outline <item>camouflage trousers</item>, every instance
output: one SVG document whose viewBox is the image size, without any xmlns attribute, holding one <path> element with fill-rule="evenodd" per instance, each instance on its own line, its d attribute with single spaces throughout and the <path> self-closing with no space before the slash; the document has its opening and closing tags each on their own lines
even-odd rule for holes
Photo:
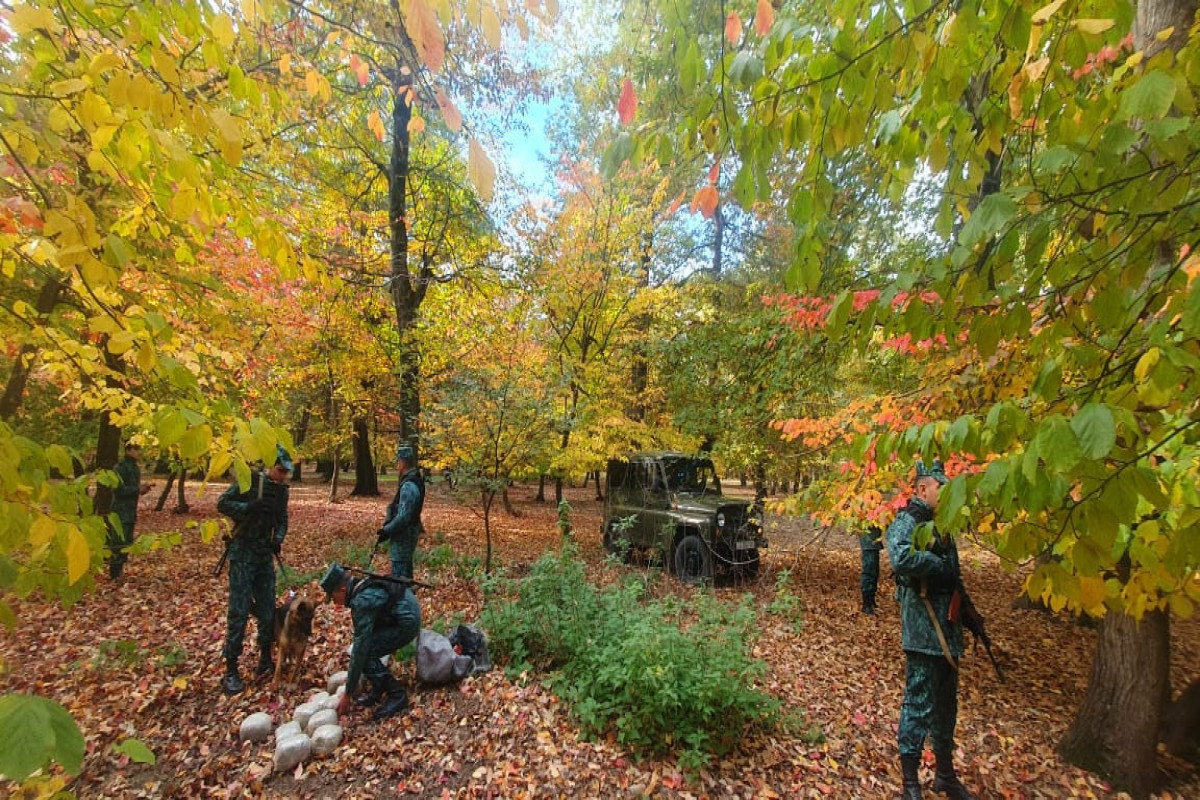
<svg viewBox="0 0 1200 800">
<path fill-rule="evenodd" d="M 128 557 L 125 551 L 133 542 L 133 535 L 134 521 L 124 518 L 119 518 L 119 523 L 115 526 L 109 523 L 107 534 L 107 544 L 110 554 L 107 560 L 111 577 L 116 578 L 120 577 Z"/>
<path fill-rule="evenodd" d="M 394 608 L 392 614 L 383 621 L 377 623 L 370 637 L 366 642 L 366 657 L 363 669 L 363 675 L 374 682 L 387 673 L 387 669 L 382 662 L 382 657 L 393 654 L 399 649 L 415 639 L 420 631 L 421 622 L 419 609 L 414 602 L 410 609 L 407 605 Z"/>
<path fill-rule="evenodd" d="M 920 757 L 928 735 L 934 753 L 947 753 L 953 750 L 957 711 L 958 673 L 942 655 L 935 656 L 906 650 L 906 685 L 901 709 L 898 733 L 899 753 L 901 757 Z"/>
<path fill-rule="evenodd" d="M 861 590 L 863 594 L 874 595 L 877 590 L 880 571 L 880 549 L 862 548 L 861 553 Z"/>
<path fill-rule="evenodd" d="M 274 634 L 275 586 L 276 580 L 273 562 L 269 559 L 263 561 L 229 561 L 229 604 L 227 618 L 227 634 L 223 653 L 227 666 L 236 668 L 237 662 L 243 650 L 243 643 L 248 616 L 253 612 L 257 625 L 256 639 L 261 653 L 269 656 Z"/>
</svg>

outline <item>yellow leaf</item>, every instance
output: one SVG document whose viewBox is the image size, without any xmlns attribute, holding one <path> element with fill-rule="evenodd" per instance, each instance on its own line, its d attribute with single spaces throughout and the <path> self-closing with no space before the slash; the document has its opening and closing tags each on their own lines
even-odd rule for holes
<svg viewBox="0 0 1200 800">
<path fill-rule="evenodd" d="M 1152 373 L 1160 358 L 1160 350 L 1156 347 L 1152 347 L 1143 354 L 1139 359 L 1135 367 L 1135 376 L 1138 382 L 1145 382 Z"/>
<path fill-rule="evenodd" d="M 367 125 L 369 129 L 373 132 L 379 141 L 383 141 L 385 133 L 384 126 L 380 116 L 377 110 L 372 110 L 368 116 Z"/>
<path fill-rule="evenodd" d="M 409 120 L 408 129 L 411 134 L 417 134 L 425 130 L 426 124 L 423 117 L 418 116 L 414 116 Z"/>
<path fill-rule="evenodd" d="M 222 108 L 213 108 L 210 113 L 210 117 L 217 129 L 221 137 L 227 141 L 240 141 L 242 137 L 241 130 L 238 120 Z"/>
<path fill-rule="evenodd" d="M 1103 578 L 1097 577 L 1081 577 L 1079 588 L 1080 592 L 1079 607 L 1084 610 L 1094 610 L 1102 605 L 1106 595 L 1106 586 Z"/>
<path fill-rule="evenodd" d="M 235 34 L 231 18 L 227 15 L 218 13 L 213 19 L 211 24 L 211 28 L 214 38 L 219 46 L 223 49 L 229 49 L 234 42 L 235 38 Z"/>
<path fill-rule="evenodd" d="M 1035 25 L 1039 24 L 1043 24 L 1047 21 L 1065 4 L 1066 0 L 1053 0 L 1055 1 L 1043 7 L 1034 13 L 1032 17 L 1032 21 Z"/>
<path fill-rule="evenodd" d="M 1029 77 L 1030 82 L 1037 82 L 1045 72 L 1050 62 L 1049 57 L 1044 57 L 1025 64 L 1025 70 Z"/>
<path fill-rule="evenodd" d="M 137 360 L 137 364 L 144 372 L 148 372 L 153 369 L 157 361 L 155 350 L 150 341 L 144 341 L 139 349 Z"/>
<path fill-rule="evenodd" d="M 445 49 L 443 34 L 435 13 L 424 0 L 408 0 L 405 16 L 406 27 L 417 48 L 422 61 L 432 72 L 438 72 L 443 64 Z"/>
<path fill-rule="evenodd" d="M 1155 39 L 1160 42 L 1164 42 L 1172 36 L 1174 32 L 1174 25 L 1161 30 L 1155 34 Z"/>
<path fill-rule="evenodd" d="M 61 27 L 54 15 L 53 11 L 48 8 L 34 8 L 28 5 L 18 5 L 6 15 L 6 22 L 16 34 L 24 34 L 37 29 L 44 29 L 54 33 L 60 31 Z"/>
<path fill-rule="evenodd" d="M 320 83 L 318 73 L 313 69 L 309 69 L 305 77 L 305 85 L 306 91 L 310 97 L 314 97 L 318 95 L 320 88 Z"/>
<path fill-rule="evenodd" d="M 32 546 L 37 547 L 48 543 L 53 537 L 56 531 L 56 525 L 53 519 L 43 515 L 39 515 L 30 528 L 29 533 L 29 541 Z"/>
<path fill-rule="evenodd" d="M 496 172 L 494 165 L 482 147 L 473 136 L 469 141 L 468 170 L 469 177 L 484 202 L 490 202 L 494 193 L 494 187 Z"/>
<path fill-rule="evenodd" d="M 481 25 L 485 39 L 489 47 L 496 50 L 500 49 L 502 43 L 501 38 L 501 23 L 495 11 L 489 6 L 485 6 L 482 10 Z"/>
<path fill-rule="evenodd" d="M 174 688 L 181 690 L 185 690 L 187 688 L 188 682 L 186 678 L 178 677 L 173 680 L 172 684 Z"/>
<path fill-rule="evenodd" d="M 291 57 L 290 53 L 285 53 L 280 57 L 279 64 L 279 70 L 281 75 L 290 75 L 291 69 Z"/>
<path fill-rule="evenodd" d="M 1083 33 L 1088 34 L 1100 34 L 1112 28 L 1115 23 L 1114 19 L 1076 19 L 1073 23 L 1076 28 Z"/>
<path fill-rule="evenodd" d="M 68 574 L 69 584 L 73 585 L 86 574 L 90 566 L 91 554 L 90 546 L 81 531 L 75 525 L 68 528 L 67 554 Z"/>
<path fill-rule="evenodd" d="M 462 126 L 462 115 L 452 101 L 439 89 L 435 95 L 436 101 L 442 113 L 444 120 L 451 131 L 458 132 Z"/>
<path fill-rule="evenodd" d="M 114 334 L 108 339 L 107 346 L 108 351 L 116 355 L 120 355 L 126 352 L 134 346 L 134 339 L 133 334 L 128 331 L 121 330 Z"/>
</svg>

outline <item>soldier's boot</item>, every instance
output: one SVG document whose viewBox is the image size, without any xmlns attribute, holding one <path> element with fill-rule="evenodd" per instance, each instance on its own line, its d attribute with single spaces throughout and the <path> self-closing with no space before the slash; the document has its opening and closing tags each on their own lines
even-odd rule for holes
<svg viewBox="0 0 1200 800">
<path fill-rule="evenodd" d="M 231 663 L 227 663 L 226 673 L 222 680 L 221 685 L 223 692 L 228 695 L 235 695 L 241 693 L 245 688 L 245 684 L 239 675 L 236 661 Z"/>
<path fill-rule="evenodd" d="M 876 597 L 874 592 L 862 592 L 862 613 L 869 615 L 874 615 L 876 612 Z"/>
<path fill-rule="evenodd" d="M 261 652 L 255 671 L 255 678 L 259 680 L 273 676 L 275 668 L 275 664 L 269 652 Z"/>
<path fill-rule="evenodd" d="M 902 756 L 900 760 L 903 774 L 903 791 L 902 796 L 903 800 L 923 800 L 919 779 L 919 772 L 920 758 L 913 756 Z"/>
<path fill-rule="evenodd" d="M 373 712 L 372 719 L 376 721 L 384 720 L 407 710 L 409 705 L 406 691 L 403 687 L 389 672 L 382 680 L 383 690 L 388 698 Z"/>
<path fill-rule="evenodd" d="M 354 702 L 361 707 L 367 707 L 376 705 L 382 700 L 384 692 L 383 681 L 378 679 L 366 679 L 369 688 L 364 692 L 358 695 L 354 698 Z"/>
<path fill-rule="evenodd" d="M 977 800 L 959 780 L 954 767 L 952 753 L 948 752 L 943 753 L 935 752 L 936 764 L 936 771 L 933 786 L 934 791 L 942 793 L 952 800 Z"/>
</svg>

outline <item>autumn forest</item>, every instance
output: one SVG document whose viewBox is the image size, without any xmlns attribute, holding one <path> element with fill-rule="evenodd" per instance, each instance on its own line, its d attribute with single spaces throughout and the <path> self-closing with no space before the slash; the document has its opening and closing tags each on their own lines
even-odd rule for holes
<svg viewBox="0 0 1200 800">
<path fill-rule="evenodd" d="M 914 463 L 943 462 L 947 476 L 933 522 L 962 553 L 962 574 L 998 646 L 996 670 L 978 647 L 962 657 L 956 758 L 962 779 L 980 798 L 1185 797 L 1200 794 L 1200 269 L 1200 22 L 1196 0 L 980 0 L 968 1 L 594 0 L 0 0 L 0 786 L 20 796 L 897 797 L 902 778 L 895 745 L 905 668 L 887 553 L 877 615 L 859 613 L 859 533 L 891 524 L 912 493 Z M 285 770 L 238 728 L 253 711 L 288 720 L 300 698 L 261 683 L 230 699 L 217 689 L 228 579 L 212 574 L 231 526 L 216 498 L 285 451 L 296 461 L 277 589 L 311 592 L 329 560 L 388 569 L 372 538 L 397 485 L 396 447 L 413 446 L 428 485 L 415 564 L 425 628 L 481 622 L 493 644 L 494 669 L 450 687 L 422 688 L 404 650 L 396 664 L 414 707 L 398 720 L 352 720 L 338 749 Z M 729 496 L 759 500 L 769 544 L 751 580 L 679 582 L 668 553 L 614 553 L 602 543 L 609 459 L 660 449 L 710 457 Z M 140 445 L 145 491 L 124 581 L 108 577 L 117 469 L 127 443 Z M 323 689 L 352 642 L 349 616 L 319 604 L 301 688 Z"/>
</svg>

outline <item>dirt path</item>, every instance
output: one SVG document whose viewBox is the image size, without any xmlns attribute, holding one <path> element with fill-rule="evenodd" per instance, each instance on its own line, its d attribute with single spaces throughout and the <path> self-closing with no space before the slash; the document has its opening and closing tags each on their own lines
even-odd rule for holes
<svg viewBox="0 0 1200 800">
<path fill-rule="evenodd" d="M 285 775 L 269 775 L 270 746 L 237 743 L 237 726 L 246 714 L 264 709 L 283 719 L 335 669 L 343 669 L 350 636 L 348 616 L 328 606 L 319 607 L 301 691 L 283 697 L 258 684 L 231 700 L 219 693 L 226 588 L 212 573 L 220 549 L 202 543 L 186 522 L 213 517 L 220 487 L 210 487 L 185 517 L 143 509 L 138 531 L 183 531 L 180 546 L 135 557 L 121 586 L 101 578 L 97 593 L 68 610 L 30 600 L 18 604 L 21 626 L 0 638 L 4 691 L 35 692 L 63 701 L 81 724 L 88 746 L 83 774 L 71 785 L 80 797 L 626 797 L 785 797 L 892 798 L 900 785 L 894 738 L 904 676 L 896 605 L 884 596 L 876 618 L 858 615 L 858 550 L 852 536 L 818 532 L 796 521 L 770 519 L 763 574 L 753 587 L 763 633 L 754 651 L 771 666 L 766 688 L 786 703 L 790 724 L 771 735 L 748 738 L 741 750 L 688 782 L 672 760 L 638 762 L 610 742 L 581 742 L 565 709 L 540 681 L 511 681 L 498 671 L 447 690 L 419 687 L 407 667 L 401 673 L 412 690 L 412 713 L 377 725 L 354 719 L 336 755 Z M 958 737 L 963 778 L 984 797 L 1051 798 L 1111 796 L 1103 782 L 1058 760 L 1053 750 L 1086 686 L 1095 634 L 1062 618 L 1010 608 L 1020 577 L 1003 572 L 992 555 L 966 547 L 966 578 L 1000 648 L 1009 683 L 999 684 L 981 652 L 964 658 Z M 438 585 L 420 594 L 424 620 L 477 619 L 482 597 L 467 578 L 485 556 L 482 520 L 437 485 L 428 500 L 417 577 Z M 291 530 L 283 556 L 297 570 L 315 573 L 331 558 L 367 552 L 388 498 L 352 499 L 330 506 L 324 486 L 304 485 L 292 490 Z M 530 502 L 534 489 L 520 486 L 511 493 L 519 516 L 493 519 L 494 559 L 518 572 L 559 541 L 553 506 Z M 577 539 L 586 558 L 600 571 L 600 509 L 590 488 L 568 491 Z M 1177 687 L 1200 671 L 1200 627 L 1195 620 L 1173 625 L 1173 676 Z M 126 738 L 138 738 L 156 753 L 155 765 L 134 764 L 111 749 Z M 1186 765 L 1164 760 L 1176 780 L 1161 797 L 1200 797 L 1200 779 L 1178 777 Z M 692 590 L 661 578 L 654 590 L 687 596 Z M 796 597 L 788 610 L 769 610 L 779 597 Z M 718 596 L 738 597 L 747 587 L 718 588 Z M 252 634 L 242 667 L 253 664 Z"/>
</svg>

